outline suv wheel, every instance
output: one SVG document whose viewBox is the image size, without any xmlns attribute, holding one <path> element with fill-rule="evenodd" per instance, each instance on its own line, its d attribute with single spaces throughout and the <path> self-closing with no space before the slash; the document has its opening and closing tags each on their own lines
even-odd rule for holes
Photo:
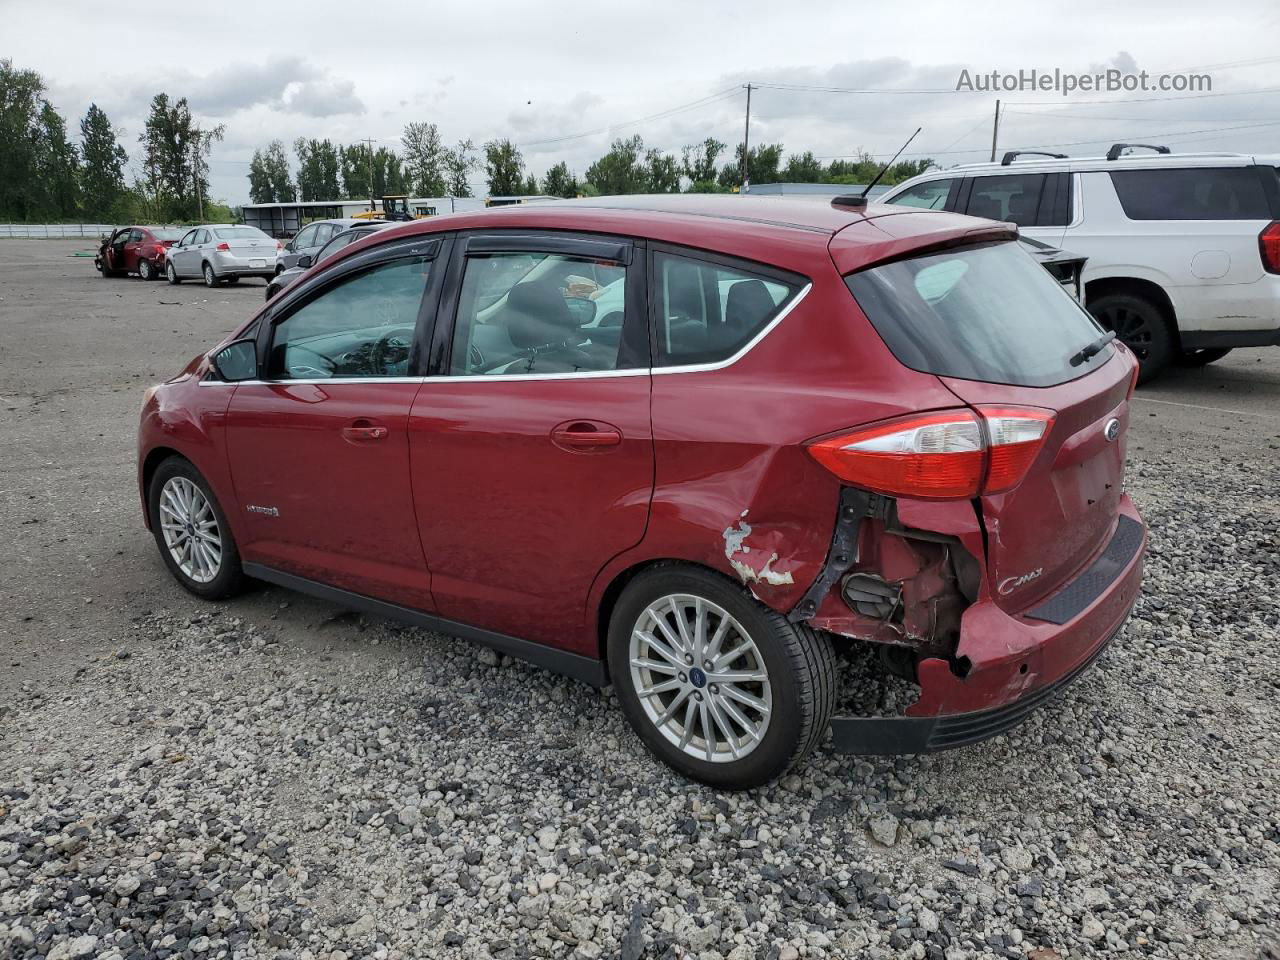
<svg viewBox="0 0 1280 960">
<path fill-rule="evenodd" d="M 1174 357 L 1174 335 L 1161 311 L 1148 300 L 1129 294 L 1106 294 L 1089 303 L 1088 309 L 1105 328 L 1112 331 L 1132 350 L 1139 362 L 1139 383 L 1147 382 Z"/>
<path fill-rule="evenodd" d="M 206 286 L 212 288 L 219 285 L 219 281 L 211 265 L 206 262 L 203 267 L 203 275 Z"/>
<path fill-rule="evenodd" d="M 672 768 L 693 779 L 721 788 L 743 789 L 769 782 L 807 754 L 826 733 L 834 703 L 837 685 L 834 654 L 829 639 L 770 610 L 737 585 L 715 573 L 694 567 L 665 565 L 640 574 L 626 587 L 611 616 L 608 640 L 610 671 L 625 715 L 649 749 Z"/>
<path fill-rule="evenodd" d="M 151 481 L 148 500 L 152 531 L 165 563 L 179 583 L 192 593 L 205 599 L 222 599 L 239 591 L 244 580 L 237 548 L 225 516 L 205 480 L 190 462 L 173 456 L 158 467 Z"/>
</svg>

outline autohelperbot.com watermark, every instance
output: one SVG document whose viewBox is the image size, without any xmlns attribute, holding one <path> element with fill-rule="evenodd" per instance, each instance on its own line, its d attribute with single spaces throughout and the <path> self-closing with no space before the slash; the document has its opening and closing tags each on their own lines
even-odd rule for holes
<svg viewBox="0 0 1280 960">
<path fill-rule="evenodd" d="M 1112 68 L 1090 73 L 1075 73 L 1059 69 L 1043 70 L 1033 68 L 1008 71 L 975 72 L 963 68 L 956 84 L 956 91 L 999 93 L 1033 92 L 1040 93 L 1058 93 L 1065 97 L 1077 92 L 1127 93 L 1210 93 L 1213 87 L 1211 75 L 1194 73 L 1151 73 L 1147 71 L 1128 71 Z"/>
</svg>

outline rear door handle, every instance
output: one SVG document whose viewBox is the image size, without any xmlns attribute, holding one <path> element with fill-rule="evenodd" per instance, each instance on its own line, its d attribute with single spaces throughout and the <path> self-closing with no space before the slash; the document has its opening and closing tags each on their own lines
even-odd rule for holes
<svg viewBox="0 0 1280 960">
<path fill-rule="evenodd" d="M 384 425 L 375 423 L 365 419 L 357 419 L 341 430 L 343 438 L 349 442 L 358 443 L 385 439 L 388 435 L 388 428 Z"/>
<path fill-rule="evenodd" d="M 613 425 L 598 421 L 575 420 L 562 423 L 551 429 L 551 439 L 555 445 L 570 452 L 589 452 L 602 451 L 619 446 L 623 439 L 621 431 Z"/>
</svg>

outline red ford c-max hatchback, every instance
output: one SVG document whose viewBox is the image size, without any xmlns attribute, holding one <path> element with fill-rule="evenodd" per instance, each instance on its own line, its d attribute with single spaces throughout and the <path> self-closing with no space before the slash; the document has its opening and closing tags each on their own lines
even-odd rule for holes
<svg viewBox="0 0 1280 960">
<path fill-rule="evenodd" d="M 1018 246 L 1012 226 L 910 208 L 733 197 L 640 197 L 509 208 L 409 224 L 357 242 L 271 302 L 224 343 L 146 396 L 139 437 L 139 475 L 145 516 L 170 571 L 196 595 L 223 598 L 250 576 L 472 639 L 595 684 L 614 683 L 627 718 L 656 755 L 685 774 L 715 785 L 743 788 L 775 777 L 832 730 L 835 749 L 867 753 L 927 751 L 972 742 L 1009 728 L 1085 669 L 1122 625 L 1138 593 L 1146 528 L 1122 487 L 1129 405 L 1138 365 Z M 877 644 L 889 664 L 919 685 L 919 697 L 900 718 L 833 717 L 838 646 Z"/>
</svg>

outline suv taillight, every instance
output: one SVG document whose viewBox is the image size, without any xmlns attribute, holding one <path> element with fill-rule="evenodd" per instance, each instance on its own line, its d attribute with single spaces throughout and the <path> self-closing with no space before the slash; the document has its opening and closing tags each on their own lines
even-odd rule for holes
<svg viewBox="0 0 1280 960">
<path fill-rule="evenodd" d="M 1266 271 L 1273 273 L 1280 273 L 1280 221 L 1275 221 L 1266 227 L 1259 236 L 1259 244 L 1262 263 Z"/>
<path fill-rule="evenodd" d="M 847 483 L 881 493 L 925 499 L 963 499 L 1005 491 L 1019 484 L 1039 452 L 1055 416 L 1051 411 L 1030 407 L 980 406 L 977 414 L 967 409 L 952 409 L 890 420 L 810 443 L 808 450 L 816 461 Z"/>
</svg>

